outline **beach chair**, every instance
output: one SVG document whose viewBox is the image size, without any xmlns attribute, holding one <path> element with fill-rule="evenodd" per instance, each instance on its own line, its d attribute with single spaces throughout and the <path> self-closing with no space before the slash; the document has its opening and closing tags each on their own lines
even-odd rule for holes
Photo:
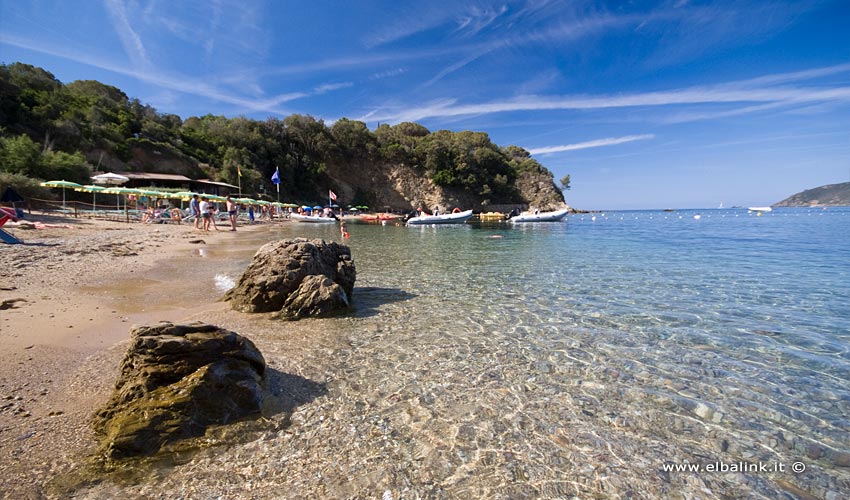
<svg viewBox="0 0 850 500">
<path fill-rule="evenodd" d="M 154 223 L 174 223 L 181 224 L 183 217 L 183 212 L 178 208 L 172 208 L 168 209 L 163 209 L 156 212 L 154 217 L 147 222 Z"/>
<path fill-rule="evenodd" d="M 15 221 L 19 220 L 15 210 L 3 207 L 0 207 L 0 241 L 1 241 L 7 244 L 19 244 L 23 243 L 21 240 L 1 228 L 10 220 Z"/>
</svg>

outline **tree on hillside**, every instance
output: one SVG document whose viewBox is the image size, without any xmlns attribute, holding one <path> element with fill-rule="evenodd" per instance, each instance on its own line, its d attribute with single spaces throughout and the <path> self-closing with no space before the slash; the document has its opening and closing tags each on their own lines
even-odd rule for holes
<svg viewBox="0 0 850 500">
<path fill-rule="evenodd" d="M 525 150 L 516 146 L 499 147 L 483 132 L 441 130 L 433 132 L 418 123 L 381 124 L 372 132 L 364 122 L 342 118 L 329 127 L 322 120 L 305 114 L 257 121 L 244 117 L 231 118 L 211 115 L 182 119 L 174 114 L 163 114 L 112 86 L 88 79 L 64 84 L 43 69 L 19 63 L 0 66 L 0 171 L 33 178 L 87 181 L 89 166 L 82 155 L 123 161 L 128 169 L 147 168 L 138 164 L 139 152 L 152 152 L 182 163 L 187 175 L 209 176 L 238 185 L 237 165 L 242 169 L 242 186 L 248 192 L 263 187 L 268 193 L 275 190 L 270 179 L 276 168 L 280 169 L 282 197 L 309 197 L 326 190 L 331 180 L 326 165 L 332 162 L 335 174 L 348 184 L 347 169 L 405 166 L 415 169 L 414 176 L 426 178 L 444 188 L 466 191 L 482 200 L 511 203 L 520 199 L 516 185 L 517 177 L 539 176 L 550 183 L 552 175 Z M 370 187 L 357 185 L 355 197 L 372 206 Z"/>
</svg>

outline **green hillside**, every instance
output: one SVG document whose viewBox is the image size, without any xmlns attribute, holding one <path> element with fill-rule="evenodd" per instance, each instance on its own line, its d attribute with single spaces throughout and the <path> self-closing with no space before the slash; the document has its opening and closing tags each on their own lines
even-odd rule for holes
<svg viewBox="0 0 850 500">
<path fill-rule="evenodd" d="M 421 203 L 451 204 L 482 208 L 492 204 L 533 203 L 540 206 L 563 204 L 563 197 L 550 172 L 519 146 L 498 147 L 484 132 L 438 130 L 433 132 L 416 123 L 385 124 L 372 131 L 362 122 L 343 118 L 329 125 L 311 116 L 298 115 L 260 120 L 209 115 L 188 118 L 162 113 L 115 88 L 90 79 L 62 84 L 47 70 L 20 63 L 0 65 L 0 186 L 27 184 L 26 179 L 62 179 L 88 184 L 92 169 L 170 173 L 236 184 L 240 181 L 246 196 L 276 191 L 270 179 L 276 168 L 280 169 L 282 199 L 299 202 L 325 199 L 329 188 L 341 194 L 346 203 L 403 207 Z M 521 186 L 534 186 L 533 193 Z M 25 192 L 37 182 L 22 187 Z"/>
<path fill-rule="evenodd" d="M 804 207 L 816 205 L 817 206 L 850 206 L 850 181 L 845 183 L 833 184 L 806 190 L 791 196 L 775 204 L 774 206 L 781 207 Z"/>
</svg>

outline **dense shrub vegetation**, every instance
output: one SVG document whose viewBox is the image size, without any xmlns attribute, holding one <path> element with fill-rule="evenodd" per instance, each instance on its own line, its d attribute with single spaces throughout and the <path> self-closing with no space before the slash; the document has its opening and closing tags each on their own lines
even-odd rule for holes
<svg viewBox="0 0 850 500">
<path fill-rule="evenodd" d="M 283 184 L 293 190 L 312 191 L 327 184 L 326 173 L 329 165 L 342 170 L 380 165 L 406 165 L 439 185 L 460 188 L 493 203 L 519 201 L 514 181 L 522 171 L 548 173 L 527 151 L 515 146 L 503 148 L 492 143 L 486 133 L 472 132 L 431 131 L 416 123 L 381 125 L 373 132 L 364 123 L 343 118 L 329 126 L 312 116 L 292 115 L 282 119 L 270 118 L 263 121 L 209 115 L 182 119 L 177 115 L 160 113 L 114 87 L 90 80 L 61 83 L 47 70 L 20 63 L 0 65 L 0 171 L 36 179 L 61 179 L 87 183 L 91 168 L 83 155 L 96 149 L 128 162 L 134 147 L 144 145 L 164 148 L 207 165 L 216 180 L 236 184 L 237 167 L 241 168 L 243 182 L 265 183 L 268 190 L 273 189 L 269 179 L 278 166 Z"/>
</svg>

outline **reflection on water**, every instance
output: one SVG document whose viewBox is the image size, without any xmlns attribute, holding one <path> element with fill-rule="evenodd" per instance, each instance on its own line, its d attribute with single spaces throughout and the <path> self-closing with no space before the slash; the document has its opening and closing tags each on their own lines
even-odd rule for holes
<svg viewBox="0 0 850 500">
<path fill-rule="evenodd" d="M 200 457 L 163 482 L 175 485 L 220 461 L 243 464 L 259 497 L 285 485 L 305 496 L 378 498 L 387 491 L 393 498 L 716 497 L 777 497 L 797 487 L 823 498 L 840 498 L 850 492 L 850 271 L 850 211 L 778 210 L 758 218 L 742 212 L 713 210 L 701 212 L 621 212 L 571 217 L 566 224 L 491 225 L 408 228 L 349 224 L 350 244 L 357 269 L 356 314 L 277 327 L 261 317 L 243 319 L 262 335 L 262 350 L 269 359 L 295 359 L 301 375 L 327 384 L 329 394 L 297 409 L 285 434 Z M 262 241 L 296 235 L 339 240 L 338 228 L 292 224 L 244 235 L 216 260 L 215 280 L 236 279 Z M 670 464 L 739 461 L 807 465 L 804 473 L 704 474 L 666 471 Z M 242 491 L 225 481 L 208 478 L 219 493 Z M 297 339 L 306 340 L 303 351 L 293 351 Z"/>
</svg>

